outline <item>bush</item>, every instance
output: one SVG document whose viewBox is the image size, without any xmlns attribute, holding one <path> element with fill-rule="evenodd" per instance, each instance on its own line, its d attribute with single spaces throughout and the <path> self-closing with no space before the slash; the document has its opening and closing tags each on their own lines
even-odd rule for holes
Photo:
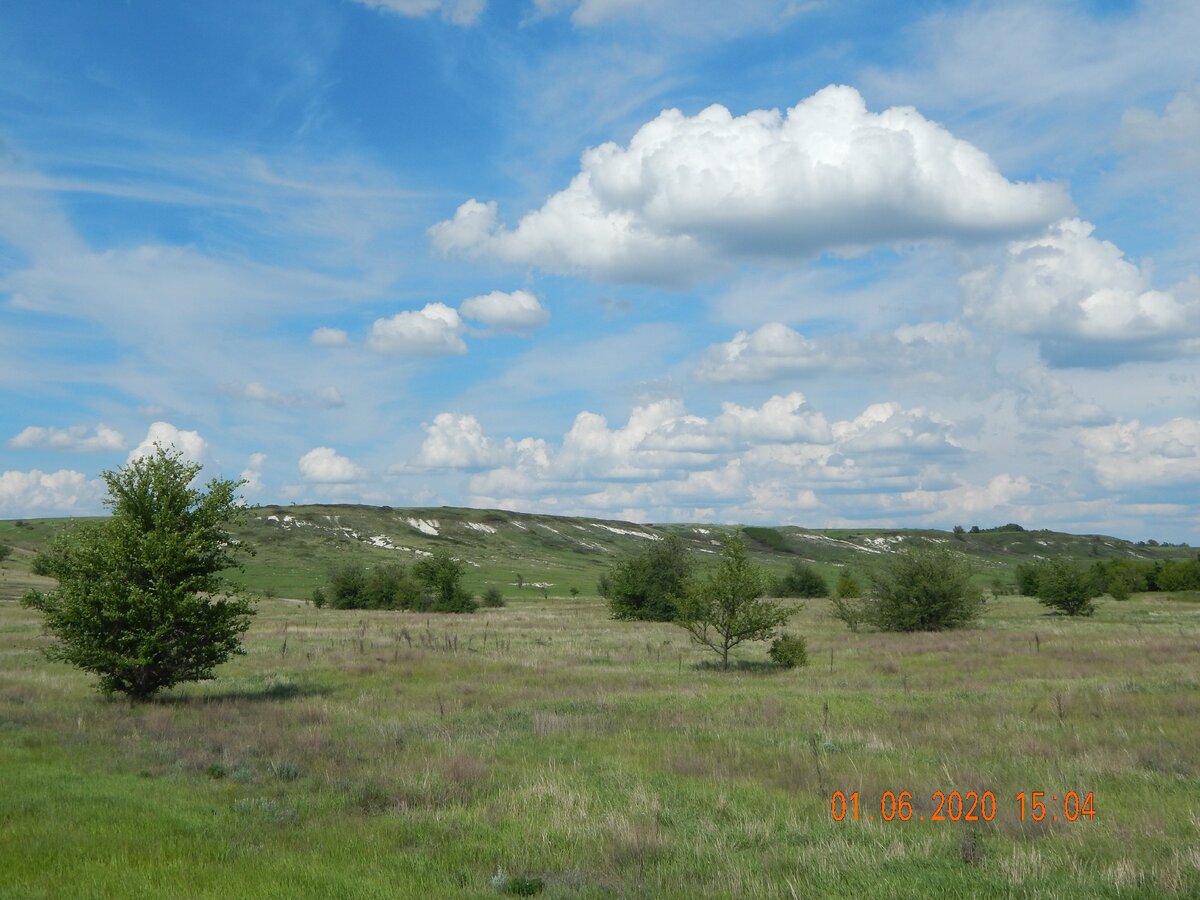
<svg viewBox="0 0 1200 900">
<path fill-rule="evenodd" d="M 12 547 L 4 544 L 0 544 L 0 561 L 6 560 L 12 553 Z"/>
<path fill-rule="evenodd" d="M 41 552 L 35 557 L 31 565 L 31 572 L 36 575 L 43 576 L 52 576 L 50 556 L 45 552 Z"/>
<path fill-rule="evenodd" d="M 324 590 L 320 587 L 318 587 L 313 590 L 311 597 L 311 601 L 317 608 L 323 608 L 327 602 Z"/>
<path fill-rule="evenodd" d="M 466 565 L 445 551 L 439 551 L 431 556 L 420 559 L 413 567 L 413 573 L 431 596 L 427 607 L 428 611 L 454 613 L 469 613 L 477 610 L 477 605 L 470 593 L 460 584 Z"/>
<path fill-rule="evenodd" d="M 836 592 L 831 596 L 832 612 L 833 616 L 844 623 L 851 632 L 857 633 L 870 619 L 870 612 L 867 606 L 867 601 L 857 597 L 844 597 Z"/>
<path fill-rule="evenodd" d="M 1093 598 L 1100 593 L 1089 572 L 1075 562 L 1063 559 L 1050 561 L 1039 578 L 1039 602 L 1069 616 L 1090 615 L 1094 612 Z"/>
<path fill-rule="evenodd" d="M 885 567 L 872 574 L 873 596 L 869 605 L 870 623 L 886 631 L 934 631 L 962 627 L 978 616 L 982 602 L 982 593 L 971 581 L 971 571 L 961 557 L 946 550 L 909 548 L 895 555 Z"/>
<path fill-rule="evenodd" d="M 326 595 L 327 606 L 336 609 L 349 609 L 366 608 L 366 570 L 362 563 L 348 561 L 334 568 L 329 575 L 329 586 Z"/>
<path fill-rule="evenodd" d="M 791 610 L 762 599 L 765 588 L 765 577 L 749 561 L 744 543 L 738 537 L 730 536 L 723 540 L 722 558 L 717 568 L 704 579 L 690 583 L 678 606 L 677 624 L 688 630 L 693 641 L 721 655 L 723 669 L 729 668 L 729 651 L 746 640 L 770 640 L 774 635 L 775 629 L 793 615 Z"/>
<path fill-rule="evenodd" d="M 773 592 L 776 597 L 805 598 L 811 598 L 828 596 L 829 590 L 827 582 L 811 565 L 803 562 L 796 562 L 790 571 L 775 582 Z"/>
<path fill-rule="evenodd" d="M 640 554 L 616 564 L 600 581 L 598 586 L 607 600 L 613 619 L 670 621 L 676 618 L 678 600 L 685 592 L 694 567 L 694 560 L 679 536 L 671 535 L 661 541 L 655 542 Z"/>
<path fill-rule="evenodd" d="M 486 590 L 482 596 L 482 606 L 489 608 L 500 608 L 506 605 L 503 595 L 499 589 L 493 587 Z"/>
<path fill-rule="evenodd" d="M 217 573 L 236 564 L 232 554 L 241 548 L 229 541 L 225 525 L 240 514 L 236 492 L 239 482 L 213 479 L 202 492 L 189 486 L 202 466 L 183 461 L 182 455 L 156 444 L 154 454 L 133 460 L 120 470 L 103 472 L 111 514 L 108 519 L 76 526 L 57 537 L 44 557 L 45 571 L 58 580 L 58 586 L 45 594 L 30 590 L 22 602 L 44 613 L 46 627 L 58 640 L 45 654 L 98 675 L 100 690 L 142 700 L 179 683 L 212 678 L 215 667 L 234 654 L 243 653 L 239 638 L 248 628 L 254 607 Z"/>
<path fill-rule="evenodd" d="M 773 641 L 768 652 L 769 658 L 776 664 L 787 669 L 808 666 L 808 657 L 805 638 L 785 633 Z"/>
<path fill-rule="evenodd" d="M 843 598 L 857 598 L 862 596 L 862 588 L 850 569 L 844 567 L 839 574 L 835 589 L 836 596 Z"/>
<path fill-rule="evenodd" d="M 1015 567 L 1014 575 L 1018 591 L 1023 596 L 1033 597 L 1038 595 L 1040 578 L 1045 565 L 1034 562 L 1022 562 Z"/>
</svg>

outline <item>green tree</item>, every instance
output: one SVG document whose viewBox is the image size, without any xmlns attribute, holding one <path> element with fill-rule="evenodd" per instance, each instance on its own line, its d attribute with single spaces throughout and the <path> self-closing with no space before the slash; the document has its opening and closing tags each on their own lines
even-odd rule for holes
<svg viewBox="0 0 1200 900">
<path fill-rule="evenodd" d="M 885 631 L 935 631 L 956 628 L 967 624 L 979 614 L 982 603 L 982 593 L 971 581 L 971 570 L 960 556 L 942 548 L 934 549 L 908 548 L 892 557 L 888 564 L 871 575 L 873 588 L 869 608 L 869 622 Z"/>
<path fill-rule="evenodd" d="M 836 596 L 840 598 L 856 598 L 861 597 L 862 593 L 861 586 L 851 570 L 847 568 L 843 568 L 839 574 L 835 589 Z"/>
<path fill-rule="evenodd" d="M 716 569 L 703 578 L 690 583 L 679 601 L 676 622 L 687 630 L 695 643 L 713 650 L 721 656 L 723 669 L 729 669 L 729 651 L 746 640 L 762 641 L 772 639 L 776 629 L 791 617 L 793 610 L 763 599 L 766 583 L 764 575 L 750 563 L 743 540 L 735 536 L 726 536 L 722 542 L 722 557 Z"/>
<path fill-rule="evenodd" d="M 1040 578 L 1045 568 L 1044 563 L 1031 561 L 1019 563 L 1015 568 L 1014 575 L 1018 591 L 1021 595 L 1033 597 L 1038 595 Z"/>
<path fill-rule="evenodd" d="M 45 654 L 98 675 L 100 690 L 142 700 L 179 683 L 213 678 L 214 668 L 234 654 L 244 653 L 239 640 L 248 627 L 254 609 L 248 600 L 237 595 L 219 573 L 236 564 L 235 554 L 243 548 L 226 534 L 225 525 L 240 514 L 236 492 L 241 482 L 212 479 L 204 492 L 189 486 L 202 466 L 184 461 L 180 453 L 156 445 L 154 454 L 134 460 L 119 470 L 102 472 L 112 516 L 102 522 L 79 525 L 57 537 L 43 557 L 47 573 L 58 580 L 58 586 L 45 593 L 30 590 L 23 603 L 43 613 L 47 630 L 58 639 Z"/>
<path fill-rule="evenodd" d="M 677 599 L 684 593 L 694 568 L 694 561 L 685 544 L 678 536 L 671 535 L 652 544 L 641 553 L 617 564 L 601 578 L 598 586 L 602 594 L 608 601 L 612 618 L 630 620 L 670 621 L 676 618 Z"/>
<path fill-rule="evenodd" d="M 445 551 L 440 551 L 428 557 L 424 557 L 413 565 L 413 574 L 432 595 L 428 610 L 436 612 L 463 613 L 475 612 L 477 606 L 472 596 L 462 585 L 462 577 L 465 571 L 465 564 Z"/>
<path fill-rule="evenodd" d="M 1070 616 L 1091 615 L 1095 608 L 1093 600 L 1100 593 L 1092 576 L 1086 569 L 1071 560 L 1057 559 L 1048 563 L 1040 576 L 1038 594 L 1039 602 Z"/>
<path fill-rule="evenodd" d="M 790 597 L 807 598 L 824 597 L 829 595 L 829 588 L 824 578 L 809 564 L 799 561 L 794 563 L 790 571 L 776 581 L 773 587 L 773 593 L 778 597 Z"/>
</svg>

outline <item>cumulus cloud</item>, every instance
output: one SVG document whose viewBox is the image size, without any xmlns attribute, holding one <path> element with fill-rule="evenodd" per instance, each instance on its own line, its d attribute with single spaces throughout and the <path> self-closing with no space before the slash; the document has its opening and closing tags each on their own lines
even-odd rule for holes
<svg viewBox="0 0 1200 900">
<path fill-rule="evenodd" d="M 165 449 L 178 451 L 187 460 L 195 462 L 203 462 L 207 449 L 207 443 L 197 431 L 184 431 L 165 421 L 158 421 L 151 424 L 144 439 L 130 453 L 127 460 L 129 462 L 142 457 L 154 455 L 155 445 L 160 445 Z"/>
<path fill-rule="evenodd" d="M 352 462 L 349 458 L 339 455 L 335 449 L 327 447 L 316 447 L 299 458 L 298 465 L 303 480 L 310 483 L 344 483 L 364 480 L 367 476 L 366 470 Z"/>
<path fill-rule="evenodd" d="M 669 109 L 638 130 L 626 148 L 611 142 L 586 151 L 572 183 L 510 229 L 499 224 L 496 205 L 472 199 L 461 205 L 452 219 L 434 225 L 429 231 L 437 249 L 489 255 L 559 273 L 584 273 L 603 279 L 681 285 L 724 261 L 768 257 L 791 259 L 832 249 L 946 238 L 990 238 L 1042 226 L 1069 212 L 1072 206 L 1060 185 L 1013 183 L 1003 177 L 985 153 L 906 106 L 871 114 L 856 89 L 831 85 L 781 115 L 777 110 L 757 110 L 738 117 L 716 104 L 691 117 Z"/>
<path fill-rule="evenodd" d="M 12 517 L 46 513 L 56 513 L 89 511 L 99 507 L 101 491 L 98 482 L 88 480 L 84 474 L 73 470 L 61 470 L 50 473 L 34 470 L 26 472 L 10 470 L 0 473 L 0 513 Z"/>
<path fill-rule="evenodd" d="M 378 352 L 428 357 L 466 353 L 467 347 L 462 338 L 463 323 L 457 311 L 443 303 L 431 303 L 419 310 L 401 312 L 391 317 L 376 320 L 371 327 L 367 342 L 369 348 Z"/>
<path fill-rule="evenodd" d="M 456 25 L 465 26 L 474 25 L 486 9 L 487 0 L 353 0 L 362 5 L 404 17 L 422 17 L 435 14 Z"/>
<path fill-rule="evenodd" d="M 1161 425 L 1143 425 L 1136 420 L 1089 429 L 1081 432 L 1080 441 L 1086 457 L 1101 484 L 1114 490 L 1132 487 L 1177 485 L 1200 482 L 1200 421 L 1179 416 Z"/>
<path fill-rule="evenodd" d="M 1200 84 L 1177 94 L 1167 105 L 1161 116 L 1147 109 L 1133 107 L 1123 114 L 1118 139 L 1118 147 L 1125 151 L 1145 150 L 1162 155 L 1165 160 L 1182 169 L 1200 168 Z"/>
<path fill-rule="evenodd" d="M 1173 344 L 1181 337 L 1196 332 L 1200 323 L 1200 302 L 1182 302 L 1172 293 L 1151 288 L 1149 274 L 1127 259 L 1116 245 L 1093 237 L 1094 225 L 1077 219 L 1067 219 L 1052 225 L 1041 238 L 1010 242 L 1002 264 L 978 269 L 963 277 L 967 316 L 981 322 L 1038 339 L 1043 357 L 1057 365 L 1102 365 L 1146 355 L 1149 349 Z"/>
<path fill-rule="evenodd" d="M 318 327 L 311 333 L 310 341 L 313 346 L 326 347 L 342 347 L 349 346 L 350 342 L 348 334 L 345 330 L 329 327 Z"/>
<path fill-rule="evenodd" d="M 694 373 L 698 380 L 716 383 L 750 383 L 771 381 L 782 376 L 820 369 L 828 365 L 828 358 L 815 344 L 793 329 L 783 323 L 767 323 L 753 332 L 738 331 L 730 342 L 713 345 L 703 355 Z"/>
<path fill-rule="evenodd" d="M 264 484 L 262 479 L 264 466 L 267 458 L 266 454 L 260 452 L 251 454 L 247 462 L 247 466 L 240 474 L 239 479 L 245 482 L 242 489 L 245 493 L 257 495 L 264 491 Z"/>
<path fill-rule="evenodd" d="M 126 446 L 124 437 L 115 430 L 101 423 L 93 429 L 80 425 L 61 428 L 29 426 L 8 441 L 10 447 L 20 449 L 42 448 L 75 452 L 121 451 Z"/>
<path fill-rule="evenodd" d="M 918 489 L 919 475 L 947 454 L 961 453 L 947 420 L 929 411 L 888 403 L 872 405 L 854 419 L 831 423 L 798 392 L 770 397 L 758 407 L 724 403 L 715 417 L 690 415 L 679 400 L 665 399 L 635 405 L 625 423 L 612 427 L 604 417 L 589 411 L 579 413 L 557 446 L 541 440 L 499 442 L 488 438 L 473 417 L 445 415 L 436 420 L 419 458 L 424 464 L 435 458 L 478 470 L 468 481 L 474 503 L 611 511 L 637 508 L 690 519 L 700 510 L 723 510 L 724 516 L 790 518 L 786 511 L 812 510 L 823 504 L 817 490 L 889 492 Z"/>
<path fill-rule="evenodd" d="M 1006 473 L 993 476 L 986 485 L 977 485 L 961 482 L 954 487 L 941 490 L 915 490 L 900 493 L 884 505 L 897 509 L 925 512 L 927 518 L 944 522 L 966 518 L 982 513 L 1002 516 L 1004 510 L 1011 509 L 1014 503 L 1030 494 L 1033 488 L 1031 483 L 1025 476 L 1014 476 Z"/>
<path fill-rule="evenodd" d="M 497 449 L 485 435 L 479 421 L 473 416 L 445 412 L 437 415 L 432 424 L 425 425 L 426 436 L 417 455 L 417 463 L 422 466 L 434 468 L 477 468 L 498 462 Z"/>
<path fill-rule="evenodd" d="M 534 294 L 524 290 L 518 290 L 511 293 L 497 291 L 468 299 L 461 304 L 459 310 L 463 316 L 480 322 L 487 326 L 498 330 L 519 333 L 531 331 L 545 324 L 549 318 L 549 314 Z"/>
</svg>

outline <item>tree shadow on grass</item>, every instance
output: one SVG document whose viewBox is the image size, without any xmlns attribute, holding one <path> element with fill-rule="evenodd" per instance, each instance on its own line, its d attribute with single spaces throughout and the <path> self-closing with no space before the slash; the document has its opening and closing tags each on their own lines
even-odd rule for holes
<svg viewBox="0 0 1200 900">
<path fill-rule="evenodd" d="M 783 673 L 785 669 L 771 662 L 762 660 L 731 660 L 728 669 L 724 669 L 719 660 L 704 660 L 694 664 L 695 669 L 701 671 L 712 671 L 721 673 L 726 672 L 764 676 Z"/>
<path fill-rule="evenodd" d="M 191 694 L 166 694 L 153 698 L 150 702 L 162 705 L 201 705 L 226 702 L 264 702 L 288 700 L 297 698 L 325 696 L 332 693 L 332 689 L 321 685 L 299 684 L 282 681 L 275 681 L 256 685 L 239 686 L 209 693 Z"/>
</svg>

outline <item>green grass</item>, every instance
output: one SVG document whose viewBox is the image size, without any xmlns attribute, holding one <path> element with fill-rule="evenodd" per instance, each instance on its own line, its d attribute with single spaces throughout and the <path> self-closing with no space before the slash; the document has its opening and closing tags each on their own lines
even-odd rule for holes
<svg viewBox="0 0 1200 900">
<path fill-rule="evenodd" d="M 0 569 L 0 897 L 495 897 L 495 871 L 543 881 L 546 897 L 1042 897 L 1183 897 L 1200 895 L 1200 750 L 1195 724 L 1200 713 L 1200 604 L 1195 597 L 1144 595 L 1124 603 L 1102 602 L 1094 619 L 1066 620 L 1021 597 L 990 602 L 980 626 L 962 632 L 907 635 L 847 632 L 830 617 L 826 600 L 807 601 L 788 627 L 807 636 L 812 666 L 787 673 L 765 666 L 765 644 L 737 652 L 743 666 L 723 674 L 673 625 L 612 621 L 599 600 L 527 599 L 470 616 L 322 610 L 286 600 L 262 601 L 243 656 L 222 667 L 219 678 L 138 706 L 97 696 L 87 676 L 41 658 L 38 618 L 13 600 L 33 579 L 18 558 Z M 882 791 L 913 791 L 918 814 L 931 814 L 933 791 L 995 790 L 1000 814 L 969 836 L 961 823 L 831 822 L 832 791 L 860 791 L 863 815 L 876 813 Z M 1094 791 L 1097 817 L 1090 821 L 1034 824 L 1016 818 L 1018 791 Z M 979 846 L 979 862 L 963 862 L 964 840 Z"/>
</svg>

